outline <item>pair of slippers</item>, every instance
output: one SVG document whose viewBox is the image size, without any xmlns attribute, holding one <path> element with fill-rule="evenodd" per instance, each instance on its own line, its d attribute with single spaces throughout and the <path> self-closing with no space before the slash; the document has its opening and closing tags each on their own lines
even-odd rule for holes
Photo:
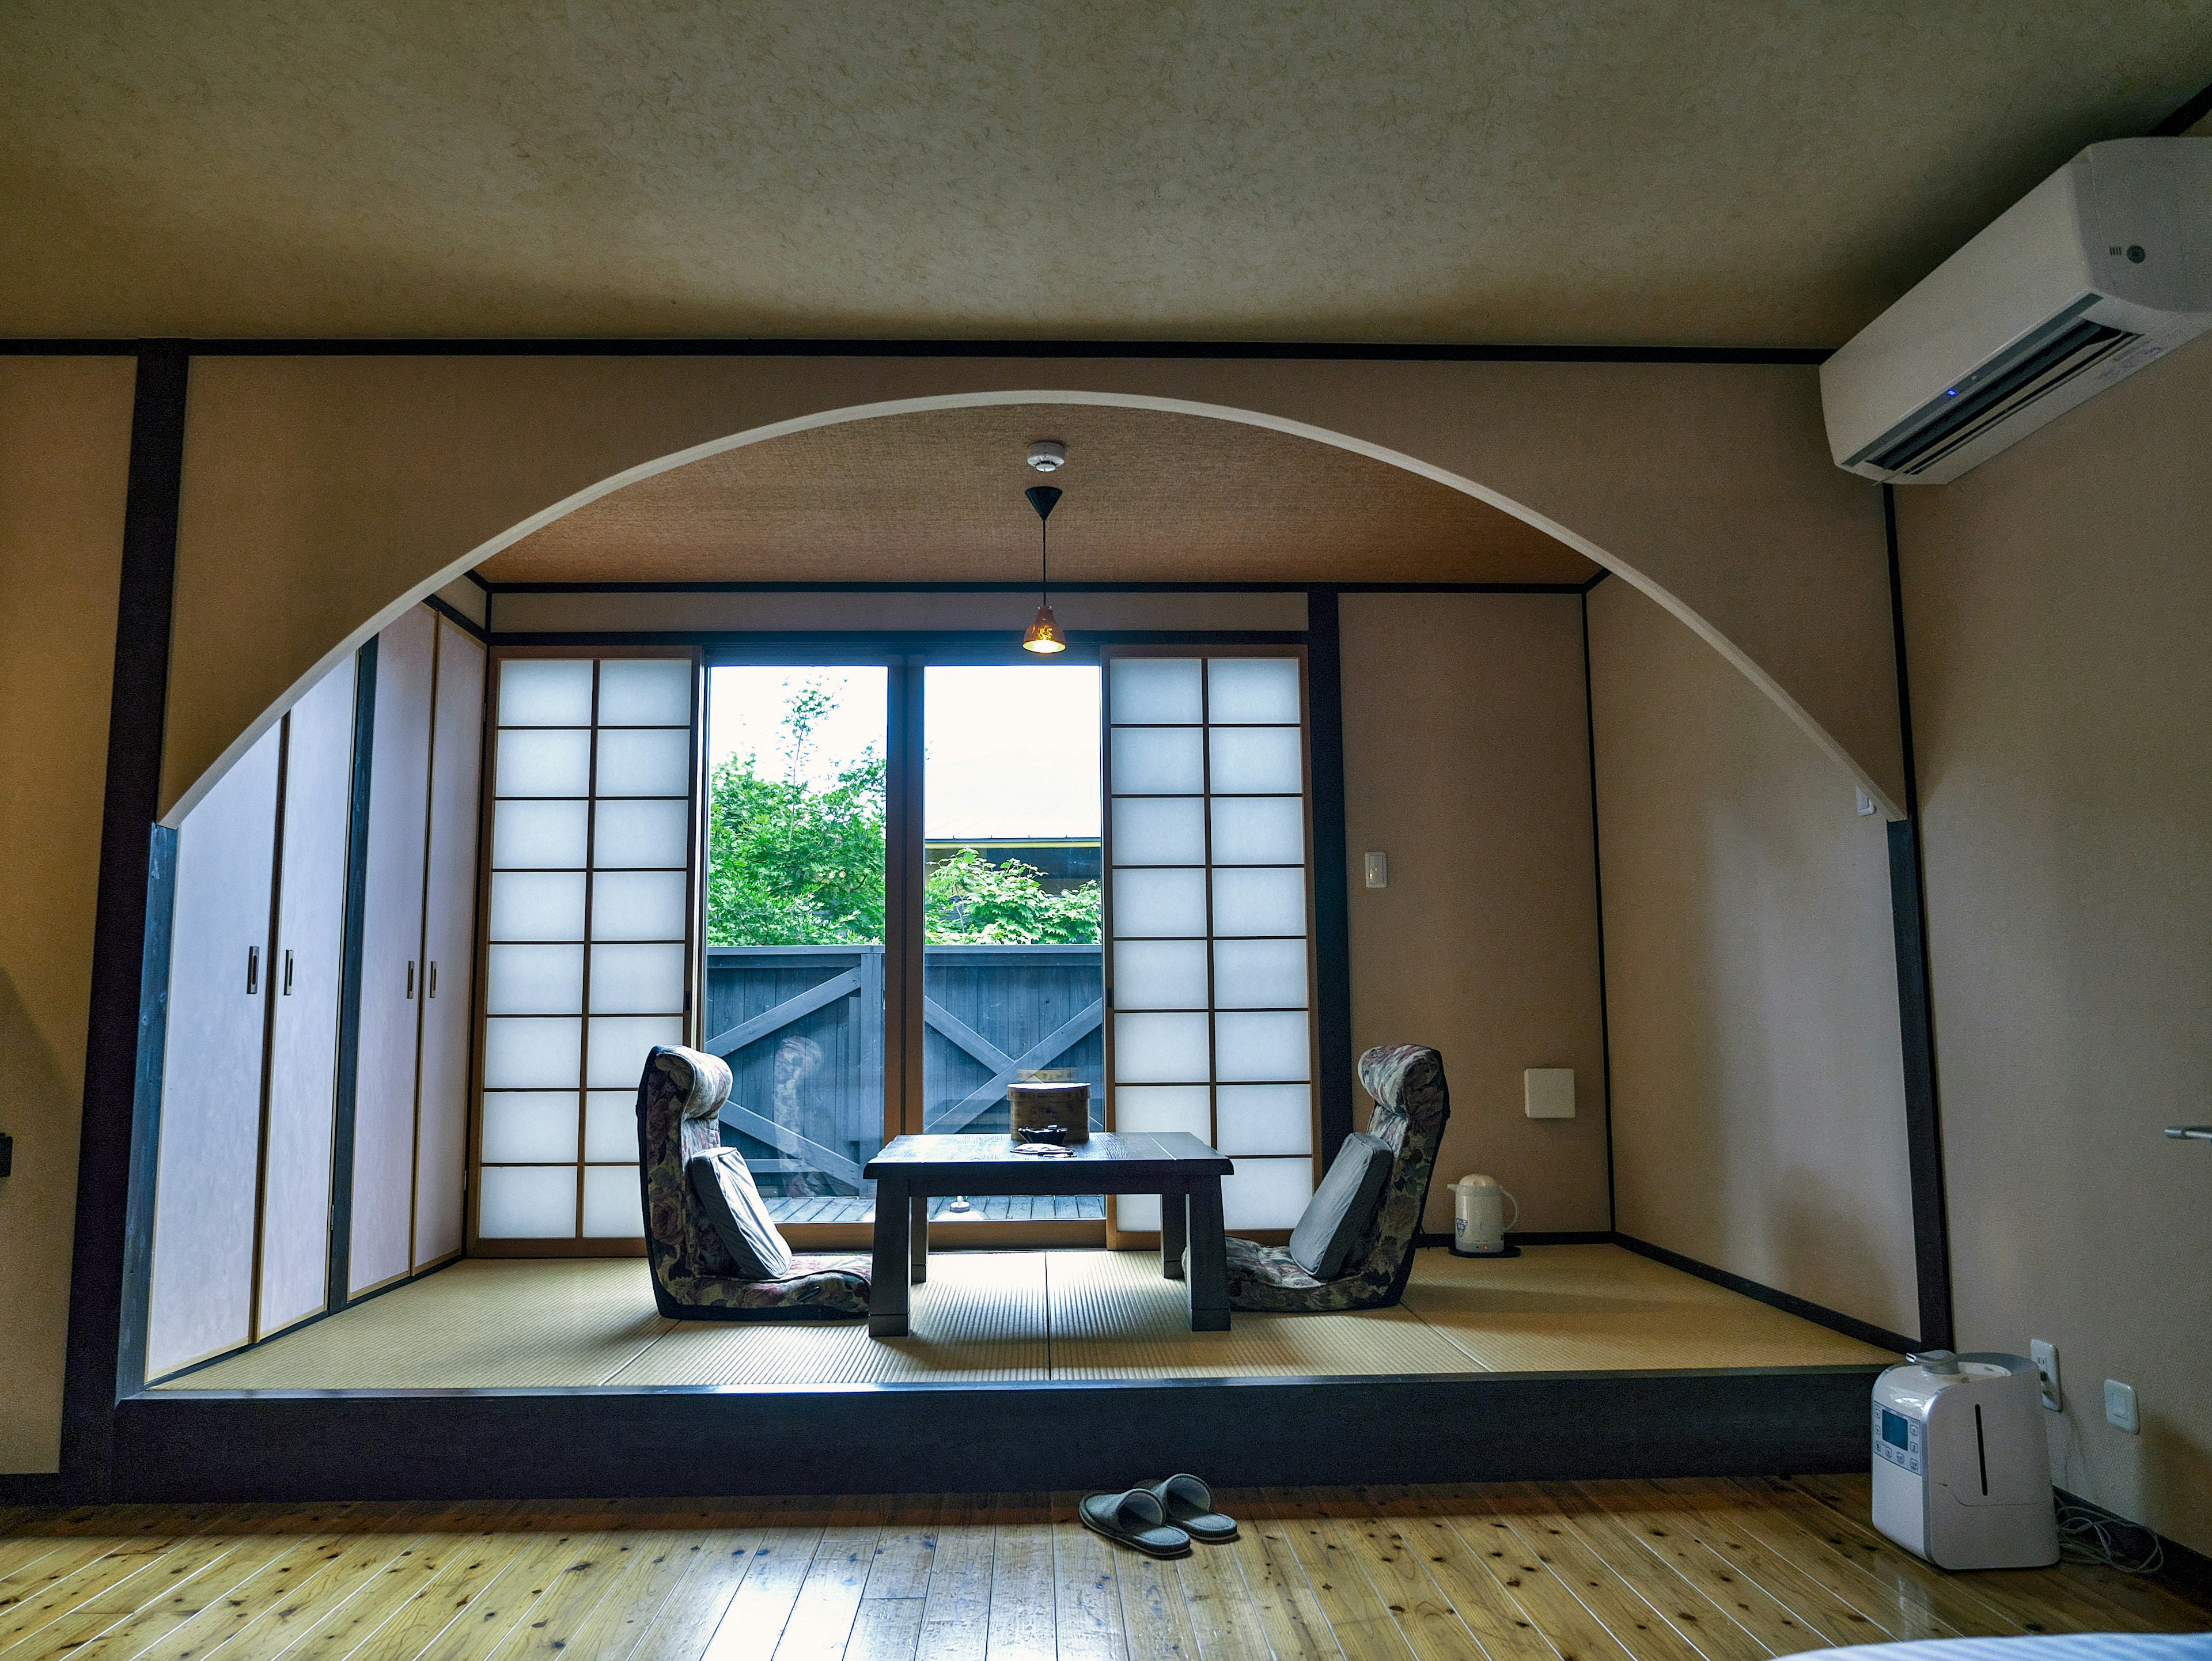
<svg viewBox="0 0 2212 1661">
<path fill-rule="evenodd" d="M 1157 1483 L 1144 1484 L 1120 1493 L 1091 1494 L 1082 1499 L 1078 1510 L 1084 1526 L 1108 1539 L 1156 1558 L 1169 1559 L 1190 1555 L 1193 1540 L 1218 1544 L 1237 1538 L 1237 1524 L 1234 1518 L 1215 1512 L 1210 1489 L 1195 1475 L 1178 1474 Z"/>
</svg>

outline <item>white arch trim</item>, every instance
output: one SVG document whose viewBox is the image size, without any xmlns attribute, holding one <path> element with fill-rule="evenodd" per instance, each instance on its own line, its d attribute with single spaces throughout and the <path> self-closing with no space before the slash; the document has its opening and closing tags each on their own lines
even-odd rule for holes
<svg viewBox="0 0 2212 1661">
<path fill-rule="evenodd" d="M 402 595 L 363 624 L 283 693 L 180 797 L 162 823 L 173 826 L 296 700 L 341 661 L 412 605 L 542 527 L 635 483 L 724 453 L 803 431 L 885 417 L 952 409 L 1041 404 L 1113 406 L 1240 423 L 1337 447 L 1407 471 L 1486 502 L 1581 552 L 1658 603 L 1717 651 L 1789 717 L 1893 821 L 1906 817 L 1901 806 L 1796 700 L 1743 651 L 1668 590 L 1618 555 L 1481 483 L 1397 451 L 1334 431 L 1261 411 L 1138 393 L 1036 389 L 934 395 L 830 410 L 745 430 L 664 455 L 617 472 L 538 512 L 480 545 Z"/>
</svg>

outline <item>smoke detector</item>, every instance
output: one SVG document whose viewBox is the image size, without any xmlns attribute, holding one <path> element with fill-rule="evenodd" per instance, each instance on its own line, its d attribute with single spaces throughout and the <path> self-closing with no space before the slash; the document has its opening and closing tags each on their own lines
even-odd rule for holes
<svg viewBox="0 0 2212 1661">
<path fill-rule="evenodd" d="M 1041 473 L 1048 474 L 1057 471 L 1066 464 L 1066 452 L 1064 443 L 1055 440 L 1037 440 L 1029 444 L 1026 459 L 1029 465 Z"/>
</svg>

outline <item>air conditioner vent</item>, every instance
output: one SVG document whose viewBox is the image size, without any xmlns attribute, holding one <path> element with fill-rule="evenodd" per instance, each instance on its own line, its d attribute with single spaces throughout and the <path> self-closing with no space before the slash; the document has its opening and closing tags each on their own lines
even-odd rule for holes
<svg viewBox="0 0 2212 1661">
<path fill-rule="evenodd" d="M 1910 476 L 1922 473 L 1993 426 L 2013 417 L 2142 337 L 2138 334 L 2091 321 L 2080 315 L 2098 302 L 2099 296 L 2090 293 L 2058 313 L 1850 458 L 1845 465 L 1869 463 L 1888 472 Z"/>
</svg>

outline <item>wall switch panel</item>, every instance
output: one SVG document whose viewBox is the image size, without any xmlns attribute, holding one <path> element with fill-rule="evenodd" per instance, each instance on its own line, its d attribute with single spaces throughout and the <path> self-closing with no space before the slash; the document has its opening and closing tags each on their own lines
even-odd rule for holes
<svg viewBox="0 0 2212 1661">
<path fill-rule="evenodd" d="M 1575 1116 L 1577 1102 L 1574 1069 L 1569 1068 L 1534 1068 L 1524 1071 L 1524 1099 L 1526 1116 L 1532 1119 L 1571 1119 Z"/>
<path fill-rule="evenodd" d="M 2104 1382 L 2105 1416 L 2111 1425 L 2130 1433 L 2139 1433 L 2140 1428 L 2135 1390 L 2130 1384 L 2108 1378 Z"/>
<path fill-rule="evenodd" d="M 1370 889 L 1382 889 L 1388 886 L 1388 854 L 1381 852 L 1369 852 L 1364 855 L 1364 885 Z"/>
<path fill-rule="evenodd" d="M 2029 1355 L 2036 1366 L 2041 1381 L 2041 1399 L 2044 1408 L 2053 1412 L 2063 1410 L 2063 1401 L 2057 1354 L 2054 1346 L 2042 1340 L 2032 1340 L 2029 1348 Z"/>
</svg>

